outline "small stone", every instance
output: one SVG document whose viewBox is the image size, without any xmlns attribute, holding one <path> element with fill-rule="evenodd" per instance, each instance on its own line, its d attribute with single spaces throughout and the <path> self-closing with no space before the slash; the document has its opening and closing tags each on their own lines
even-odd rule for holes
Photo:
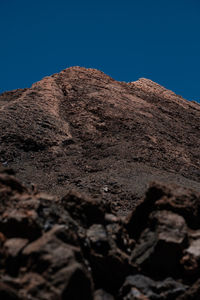
<svg viewBox="0 0 200 300">
<path fill-rule="evenodd" d="M 103 191 L 107 193 L 109 190 L 107 186 L 105 186 L 104 188 L 103 186 Z"/>
<path fill-rule="evenodd" d="M 184 269 L 188 274 L 193 275 L 197 273 L 199 273 L 200 259 L 200 239 L 195 239 L 197 240 L 192 240 L 188 248 L 184 250 L 184 255 L 181 260 L 181 263 L 184 268 Z"/>
<path fill-rule="evenodd" d="M 110 247 L 109 246 L 107 234 L 104 228 L 101 224 L 94 224 L 87 230 L 87 234 L 86 234 L 91 244 L 91 248 L 92 246 L 97 252 L 101 252 L 104 253 L 108 251 Z"/>
<path fill-rule="evenodd" d="M 119 221 L 119 218 L 116 216 L 112 214 L 105 214 L 105 221 L 108 223 L 115 223 Z"/>
</svg>

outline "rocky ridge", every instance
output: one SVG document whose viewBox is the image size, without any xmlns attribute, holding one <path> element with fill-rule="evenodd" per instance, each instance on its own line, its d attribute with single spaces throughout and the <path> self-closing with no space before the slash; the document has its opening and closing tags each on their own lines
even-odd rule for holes
<svg viewBox="0 0 200 300">
<path fill-rule="evenodd" d="M 18 177 L 27 187 L 37 185 L 39 190 L 47 191 L 59 198 L 63 196 L 67 189 L 76 189 L 89 195 L 94 198 L 99 198 L 111 203 L 122 214 L 126 213 L 134 207 L 138 200 L 142 198 L 150 181 L 158 180 L 163 183 L 175 183 L 200 191 L 200 158 L 199 154 L 200 142 L 199 134 L 200 124 L 200 105 L 194 102 L 187 101 L 148 79 L 140 79 L 132 83 L 118 82 L 98 70 L 73 67 L 45 78 L 26 89 L 21 89 L 0 94 L 0 158 L 3 165 L 13 168 L 17 171 Z"/>
</svg>

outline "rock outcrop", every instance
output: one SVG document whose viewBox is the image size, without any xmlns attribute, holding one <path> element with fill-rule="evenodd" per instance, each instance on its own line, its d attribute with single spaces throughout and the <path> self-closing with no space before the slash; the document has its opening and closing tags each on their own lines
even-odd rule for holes
<svg viewBox="0 0 200 300">
<path fill-rule="evenodd" d="M 176 300 L 193 299 L 198 299 L 199 295 L 200 265 L 200 232 L 199 213 L 200 194 L 193 191 L 172 186 L 163 186 L 157 183 L 152 184 L 147 191 L 146 195 L 127 218 L 117 217 L 108 204 L 101 201 L 86 197 L 75 191 L 68 191 L 67 195 L 59 199 L 47 194 L 27 189 L 12 174 L 11 170 L 0 169 L 0 259 L 1 264 L 0 273 L 0 299 L 27 299 L 34 300 L 57 299 L 126 300 L 131 299 L 135 300 L 172 299 Z"/>
</svg>

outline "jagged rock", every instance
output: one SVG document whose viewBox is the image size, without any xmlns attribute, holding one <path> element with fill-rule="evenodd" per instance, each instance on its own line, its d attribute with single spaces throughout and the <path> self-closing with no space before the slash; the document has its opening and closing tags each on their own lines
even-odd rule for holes
<svg viewBox="0 0 200 300">
<path fill-rule="evenodd" d="M 33 300 L 40 299 L 45 300 L 49 299 L 58 298 L 59 300 L 58 296 L 57 291 L 55 291 L 54 287 L 51 286 L 40 274 L 29 271 L 30 272 L 24 272 L 20 278 L 19 276 L 15 282 L 17 285 L 19 289 L 19 297 L 24 300 L 27 299 Z"/>
<path fill-rule="evenodd" d="M 186 242 L 187 234 L 187 226 L 185 221 L 183 217 L 170 211 L 164 210 L 160 211 L 156 211 L 149 215 L 150 222 L 150 226 L 154 226 L 158 233 L 159 238 L 163 240 L 167 245 L 167 243 L 176 244 L 180 245 L 180 247 L 183 247 Z"/>
<path fill-rule="evenodd" d="M 135 287 L 131 287 L 131 290 L 130 288 L 128 294 L 126 294 L 123 298 L 123 300 L 149 300 L 149 298 L 142 293 L 137 289 Z"/>
<path fill-rule="evenodd" d="M 36 238 L 41 234 L 40 229 L 35 218 L 29 218 L 29 216 L 26 212 L 20 211 L 16 209 L 8 209 L 10 210 L 4 212 L 4 214 L 0 216 L 0 230 L 3 231 L 6 236 L 11 238 L 16 237 L 28 239 L 32 240 Z"/>
<path fill-rule="evenodd" d="M 85 298 L 93 300 L 99 299 L 136 300 L 165 299 L 187 299 L 191 293 L 195 298 L 199 291 L 198 287 L 200 254 L 199 248 L 200 228 L 191 229 L 185 211 L 193 212 L 189 208 L 194 199 L 198 199 L 198 194 L 190 191 L 181 191 L 181 195 L 185 192 L 188 204 L 179 211 L 170 206 L 158 203 L 168 203 L 168 199 L 173 199 L 173 203 L 178 203 L 180 192 L 172 188 L 154 184 L 149 189 L 145 199 L 141 201 L 127 220 L 115 215 L 110 206 L 99 200 L 95 200 L 76 192 L 70 192 L 60 200 L 46 194 L 24 188 L 14 177 L 2 172 L 0 176 L 0 199 L 1 203 L 0 212 L 0 279 L 2 283 L 0 287 L 0 293 L 9 299 L 35 300 L 60 299 L 72 299 L 76 300 Z"/>
<path fill-rule="evenodd" d="M 149 215 L 152 211 L 163 210 L 168 210 L 178 214 L 182 216 L 186 221 L 189 227 L 196 229 L 200 227 L 199 218 L 198 218 L 200 211 L 200 194 L 194 192 L 194 191 L 186 189 L 176 185 L 167 186 L 156 183 L 152 183 L 149 188 L 147 192 L 145 197 L 138 203 L 136 207 L 130 215 L 127 222 L 127 227 L 130 234 L 131 235 L 137 238 L 145 227 L 148 220 Z"/>
<path fill-rule="evenodd" d="M 187 289 L 187 291 L 178 297 L 177 298 L 176 300 L 199 300 L 200 290 L 200 279 L 198 279 L 194 284 Z"/>
<path fill-rule="evenodd" d="M 42 274 L 45 279 L 53 286 L 57 289 L 63 293 L 72 297 L 71 300 L 77 292 L 77 299 L 81 299 L 81 295 L 85 294 L 90 298 L 91 288 L 91 283 L 86 271 L 85 271 L 83 266 L 78 262 L 79 259 L 81 263 L 81 254 L 80 249 L 70 245 L 63 242 L 60 238 L 65 230 L 67 235 L 68 228 L 60 225 L 55 225 L 51 230 L 46 233 L 39 239 L 35 241 L 30 244 L 23 250 L 22 254 L 25 258 L 30 269 L 37 273 Z M 75 290 L 75 281 L 79 282 L 79 289 Z M 35 265 L 35 259 L 37 259 L 37 265 Z"/>
<path fill-rule="evenodd" d="M 84 293 L 88 299 L 92 299 L 92 281 L 79 246 L 78 235 L 77 229 L 79 225 L 74 221 L 63 207 L 60 202 L 54 200 L 53 198 L 43 194 L 33 194 L 25 188 L 23 189 L 19 183 L 16 186 L 14 177 L 6 177 L 6 180 L 1 180 L 5 178 L 4 172 L 0 176 L 1 187 L 0 191 L 3 195 L 3 199 L 0 218 L 0 227 L 2 231 L 1 238 L 2 247 L 1 250 L 1 264 L 8 274 L 12 276 L 9 280 L 0 273 L 3 282 L 9 286 L 17 286 L 17 294 L 20 299 L 65 299 L 66 297 L 70 299 L 81 299 Z M 79 285 L 79 289 L 74 288 L 75 282 Z"/>
<path fill-rule="evenodd" d="M 189 247 L 189 249 L 188 247 L 185 251 L 185 253 L 193 256 L 198 260 L 200 259 L 200 240 L 198 239 L 193 241 L 192 241 Z"/>
<path fill-rule="evenodd" d="M 112 223 L 107 225 L 106 228 L 107 233 L 109 237 L 109 241 L 111 245 L 112 243 L 113 248 L 117 247 L 119 248 L 129 255 L 130 255 L 131 251 L 134 247 L 135 245 L 135 241 L 129 237 L 129 236 L 125 228 L 124 229 L 124 224 L 119 221 L 118 223 Z"/>
<path fill-rule="evenodd" d="M 161 186 L 157 184 L 152 184 L 149 188 L 144 199 L 140 200 L 137 205 L 136 207 L 127 218 L 127 229 L 129 232 L 129 234 L 135 238 L 138 238 L 144 228 L 146 227 L 149 215 L 154 209 L 155 203 L 156 201 L 164 196 L 165 196 L 165 187 Z"/>
<path fill-rule="evenodd" d="M 165 187 L 164 193 L 163 196 L 158 199 L 155 203 L 155 209 L 170 210 L 184 217 L 189 227 L 195 229 L 200 228 L 200 222 L 199 218 L 200 210 L 200 194 L 198 193 L 194 193 L 194 191 L 185 189 L 180 187 L 175 187 L 177 188 L 172 190 L 172 189 Z"/>
<path fill-rule="evenodd" d="M 187 237 L 187 227 L 184 219 L 180 216 L 171 212 L 167 211 L 157 211 L 150 214 L 149 221 L 149 229 L 145 229 L 141 235 L 135 248 L 134 249 L 131 257 L 132 261 L 138 265 L 138 267 L 145 269 L 146 271 L 150 270 L 151 274 L 169 274 L 173 275 L 179 271 L 180 271 L 179 261 L 182 255 L 182 251 L 186 245 Z"/>
<path fill-rule="evenodd" d="M 13 193 L 14 195 L 17 193 L 23 193 L 27 191 L 27 189 L 14 177 L 9 175 L 13 175 L 14 171 L 13 173 L 12 170 L 6 169 L 2 169 L 0 173 L 0 184 L 1 202 L 4 198 L 2 197 L 7 195 L 5 194 L 9 194 L 10 197 Z M 6 190 L 2 188 L 6 186 Z"/>
<path fill-rule="evenodd" d="M 110 247 L 107 234 L 105 229 L 104 228 L 101 224 L 94 224 L 87 230 L 87 234 L 86 235 L 90 244 L 91 248 L 93 248 L 97 253 L 99 252 L 103 254 L 107 255 L 108 251 L 109 251 Z"/>
<path fill-rule="evenodd" d="M 94 294 L 94 299 L 92 300 L 114 300 L 114 297 L 110 294 L 101 289 L 97 290 L 96 290 Z"/>
<path fill-rule="evenodd" d="M 39 289 L 40 284 L 46 286 L 46 294 L 48 294 L 51 299 L 61 297 L 61 299 L 82 299 L 82 295 L 86 295 L 87 299 L 92 299 L 92 284 L 84 264 L 81 264 L 81 256 L 80 249 L 71 245 L 67 244 L 60 239 L 63 235 L 63 231 L 67 232 L 68 228 L 60 225 L 56 225 L 49 231 L 41 236 L 42 237 L 31 243 L 26 247 L 24 249 L 22 253 L 24 265 L 25 263 L 29 272 L 39 274 L 42 278 L 42 282 L 38 281 L 39 277 L 37 275 L 36 285 L 34 284 L 35 280 L 34 276 L 29 278 L 31 289 L 26 290 L 28 294 L 31 293 L 33 299 L 46 299 L 45 295 L 38 298 L 37 293 L 40 292 Z M 19 276 L 23 282 L 23 276 L 19 272 Z M 49 290 L 47 288 L 50 284 Z M 78 285 L 78 289 L 75 287 Z"/>
<path fill-rule="evenodd" d="M 20 299 L 17 294 L 17 293 L 14 289 L 7 285 L 1 282 L 0 283 L 0 299 L 5 300 L 20 300 Z"/>
<path fill-rule="evenodd" d="M 29 242 L 28 239 L 16 238 L 13 238 L 6 240 L 0 252 L 1 253 L 3 258 L 1 263 L 2 263 L 7 271 L 7 273 L 13 276 L 17 276 L 19 268 L 20 268 L 21 261 L 20 256 L 23 249 L 28 243 Z"/>
<path fill-rule="evenodd" d="M 193 276 L 195 277 L 199 275 L 200 257 L 200 231 L 198 230 L 194 231 L 190 231 L 189 234 L 190 242 L 188 246 L 183 252 L 183 256 L 181 260 L 181 263 L 187 276 Z"/>
<path fill-rule="evenodd" d="M 79 193 L 74 191 L 70 191 L 66 196 L 62 198 L 62 203 L 65 209 L 69 212 L 72 217 L 83 225 L 87 226 L 87 227 L 93 224 L 94 223 L 101 223 L 99 224 L 105 223 L 104 216 L 105 212 L 105 208 L 101 201 L 90 199 L 92 198 L 85 197 Z M 107 207 L 107 211 L 109 211 L 108 206 Z"/>
<path fill-rule="evenodd" d="M 133 269 L 131 265 L 128 261 L 128 255 L 119 248 L 115 242 L 115 237 L 112 237 L 102 225 L 98 224 L 94 224 L 89 228 L 87 232 L 88 246 L 88 259 L 90 263 L 95 284 L 98 287 L 104 286 L 108 291 L 112 291 L 121 285 L 123 280 L 124 276 L 130 272 L 130 269 Z"/>
<path fill-rule="evenodd" d="M 4 267 L 7 273 L 13 277 L 8 283 L 3 276 L 4 283 L 18 286 L 18 292 L 20 296 L 26 298 L 27 294 L 32 299 L 40 299 L 55 298 L 59 295 L 70 295 L 70 299 L 73 299 L 73 293 L 78 297 L 73 286 L 74 279 L 87 289 L 80 289 L 76 292 L 87 295 L 88 299 L 91 297 L 93 281 L 94 281 L 97 287 L 108 287 L 109 291 L 122 284 L 124 276 L 128 274 L 130 267 L 126 251 L 126 247 L 129 243 L 129 239 L 125 229 L 123 229 L 121 219 L 110 213 L 110 207 L 101 202 L 84 197 L 77 193 L 70 193 L 59 201 L 45 194 L 33 193 L 26 189 L 19 193 L 15 190 L 7 193 L 0 217 L 2 221 L 1 228 L 3 233 L 1 239 L 3 247 Z M 5 191 L 9 186 L 9 181 L 5 181 L 3 187 Z M 99 220 L 101 224 L 93 224 L 94 220 Z M 90 271 L 92 271 L 93 280 L 90 278 Z M 16 221 L 15 226 L 12 226 L 14 218 Z M 37 234 L 34 234 L 34 228 L 37 228 Z M 41 293 L 40 286 L 44 287 Z"/>
<path fill-rule="evenodd" d="M 167 278 L 163 281 L 155 281 L 143 275 L 139 275 L 129 276 L 127 277 L 121 290 L 121 296 L 122 296 L 124 300 L 134 300 L 138 299 L 145 300 L 150 300 L 159 299 L 161 300 L 166 299 L 164 300 L 176 299 L 177 296 L 181 294 L 187 290 L 188 286 L 182 284 L 178 282 L 171 278 Z"/>
<path fill-rule="evenodd" d="M 15 257 L 19 254 L 19 253 L 28 243 L 28 239 L 16 238 L 10 238 L 12 239 L 8 239 L 4 244 L 4 247 L 6 252 L 8 256 Z"/>
</svg>

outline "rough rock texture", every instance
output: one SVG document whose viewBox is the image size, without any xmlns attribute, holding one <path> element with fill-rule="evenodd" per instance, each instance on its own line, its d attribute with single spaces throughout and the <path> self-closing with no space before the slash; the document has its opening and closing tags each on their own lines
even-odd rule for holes
<svg viewBox="0 0 200 300">
<path fill-rule="evenodd" d="M 58 199 L 53 196 L 26 188 L 13 176 L 13 172 L 8 169 L 0 169 L 0 299 L 58 300 L 67 299 L 77 300 L 81 299 L 102 300 L 174 300 L 199 299 L 200 285 L 200 224 L 198 220 L 200 216 L 198 209 L 200 201 L 200 194 L 191 190 L 169 186 L 165 186 L 155 183 L 147 190 L 146 195 L 137 205 L 127 218 L 116 216 L 111 207 L 102 201 L 86 197 L 75 191 L 68 191 L 67 195 Z"/>
<path fill-rule="evenodd" d="M 161 281 L 155 281 L 143 275 L 134 275 L 126 278 L 126 279 L 121 291 L 121 295 L 125 294 L 125 297 L 122 299 L 142 299 L 175 299 L 177 295 L 184 294 L 187 288 L 188 287 L 171 278 L 167 278 L 160 282 Z"/>
<path fill-rule="evenodd" d="M 200 105 L 194 102 L 187 101 L 148 79 L 140 79 L 132 83 L 118 82 L 98 70 L 73 67 L 45 78 L 26 89 L 21 89 L 0 94 L 0 159 L 3 165 L 14 168 L 18 172 L 18 176 L 27 186 L 36 184 L 41 191 L 48 191 L 57 196 L 64 196 L 66 189 L 75 188 L 94 197 L 98 197 L 111 202 L 122 213 L 132 208 L 143 195 L 149 181 L 157 180 L 168 183 L 173 182 L 199 190 L 200 170 Z"/>
<path fill-rule="evenodd" d="M 0 95 L 0 293 L 0 299 L 17 300 L 59 300 L 63 299 L 78 300 L 174 300 L 199 299 L 200 287 L 200 137 L 200 106 L 196 103 L 187 101 L 150 80 L 144 79 L 129 83 L 118 82 L 97 70 L 73 67 L 39 81 L 30 88 L 11 91 Z M 156 181 L 147 188 L 147 184 L 152 180 Z M 17 181 L 13 168 L 17 171 Z"/>
</svg>

